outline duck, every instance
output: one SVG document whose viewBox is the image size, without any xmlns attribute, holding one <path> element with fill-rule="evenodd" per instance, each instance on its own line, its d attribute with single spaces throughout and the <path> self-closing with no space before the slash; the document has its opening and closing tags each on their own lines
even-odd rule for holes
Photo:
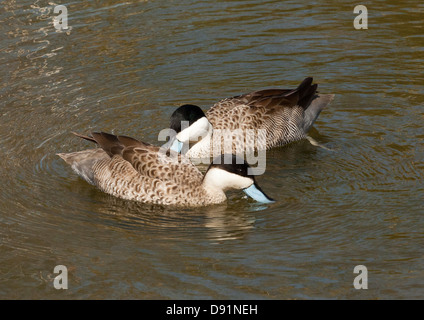
<svg viewBox="0 0 424 320">
<path fill-rule="evenodd" d="M 223 154 L 214 159 L 204 174 L 184 155 L 125 136 L 101 132 L 92 132 L 91 135 L 74 134 L 79 137 L 97 144 L 97 148 L 68 153 L 57 153 L 73 170 L 76 174 L 105 193 L 124 199 L 154 204 L 196 207 L 221 203 L 227 200 L 225 192 L 230 189 L 243 190 L 248 196 L 261 203 L 271 203 L 275 201 L 264 193 L 257 183 L 248 163 L 244 159 L 231 154 Z"/>
<path fill-rule="evenodd" d="M 221 100 L 216 103 L 205 113 L 199 106 L 191 104 L 182 105 L 173 112 L 170 118 L 170 128 L 174 133 L 171 140 L 171 149 L 178 152 L 182 152 L 190 158 L 202 158 L 213 157 L 226 152 L 235 153 L 247 153 L 259 150 L 267 150 L 274 147 L 283 146 L 295 141 L 305 139 L 312 140 L 307 134 L 321 112 L 334 98 L 334 94 L 319 94 L 317 90 L 318 84 L 313 84 L 313 77 L 306 77 L 296 89 L 267 89 L 239 95 Z M 222 142 L 224 138 L 231 139 L 225 150 Z"/>
</svg>

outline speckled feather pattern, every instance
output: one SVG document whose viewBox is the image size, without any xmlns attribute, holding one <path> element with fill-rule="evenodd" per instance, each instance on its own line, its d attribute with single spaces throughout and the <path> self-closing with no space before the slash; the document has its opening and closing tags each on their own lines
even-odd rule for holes
<svg viewBox="0 0 424 320">
<path fill-rule="evenodd" d="M 213 107 L 207 111 L 206 115 L 214 129 L 228 129 L 232 130 L 241 129 L 241 131 L 262 129 L 266 129 L 266 146 L 257 146 L 266 149 L 286 144 L 305 137 L 305 133 L 303 130 L 303 121 L 304 111 L 302 107 L 295 105 L 278 105 L 272 107 L 257 105 L 253 102 L 249 103 L 248 99 L 243 96 L 242 97 L 230 98 L 225 99 L 213 105 Z"/>
<path fill-rule="evenodd" d="M 305 138 L 306 134 L 303 123 L 305 110 L 300 106 L 287 104 L 268 105 L 252 99 L 251 94 L 242 96 L 224 99 L 213 105 L 213 107 L 206 112 L 206 116 L 210 122 L 213 128 L 213 134 L 200 144 L 191 148 L 186 155 L 192 158 L 197 158 L 214 157 L 223 153 L 250 153 L 256 150 L 264 150 L 283 145 Z M 224 139 L 232 139 L 231 150 L 225 149 L 224 144 Z M 222 148 L 217 148 L 217 142 Z"/>
<path fill-rule="evenodd" d="M 306 138 L 308 131 L 324 107 L 333 99 L 334 95 L 320 95 L 317 91 L 318 84 L 312 84 L 313 78 L 307 76 L 296 89 L 272 89 L 262 90 L 224 99 L 216 103 L 205 113 L 213 129 L 212 135 L 208 135 L 204 140 L 194 144 L 187 154 L 191 158 L 204 158 L 230 152 L 235 153 L 250 153 L 256 150 L 264 150 L 283 145 Z M 222 141 L 226 138 L 227 147 Z M 232 141 L 230 145 L 230 137 Z M 228 150 L 231 146 L 232 150 Z"/>
<path fill-rule="evenodd" d="M 92 149 L 66 154 L 59 154 L 66 162 L 70 163 L 75 172 L 104 192 L 120 198 L 148 203 L 184 206 L 201 206 L 224 201 L 226 197 L 222 194 L 214 194 L 205 189 L 203 185 L 203 175 L 186 157 L 179 155 L 168 156 L 159 151 L 159 147 L 143 144 L 135 146 L 129 146 L 124 148 L 121 153 L 110 156 L 100 149 Z M 92 176 L 92 181 L 87 180 L 86 176 Z"/>
</svg>

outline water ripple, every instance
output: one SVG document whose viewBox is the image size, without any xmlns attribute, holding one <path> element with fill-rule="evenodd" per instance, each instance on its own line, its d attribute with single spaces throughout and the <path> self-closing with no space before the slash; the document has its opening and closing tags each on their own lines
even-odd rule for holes
<svg viewBox="0 0 424 320">
<path fill-rule="evenodd" d="M 56 32 L 52 22 L 53 3 L 38 1 L 4 1 L 0 15 L 4 36 L 0 45 L 0 96 L 0 149 L 3 161 L 0 176 L 3 186 L 0 196 L 0 255 L 2 295 L 20 298 L 58 298 L 52 288 L 53 266 L 65 263 L 71 271 L 72 285 L 64 298 L 277 298 L 399 298 L 419 296 L 422 290 L 422 232 L 419 228 L 421 220 L 424 171 L 424 137 L 422 132 L 424 93 L 422 85 L 422 3 L 389 1 L 370 13 L 369 30 L 353 30 L 352 6 L 333 1 L 324 4 L 272 1 L 235 1 L 231 2 L 183 1 L 176 7 L 174 2 L 141 1 L 111 2 L 86 1 L 70 5 L 69 32 Z M 268 206 L 258 205 L 246 199 L 238 192 L 229 192 L 229 203 L 198 209 L 185 209 L 141 204 L 114 198 L 99 191 L 76 176 L 55 153 L 86 149 L 93 146 L 72 136 L 71 131 L 86 133 L 92 130 L 104 130 L 136 137 L 147 142 L 158 144 L 157 133 L 168 125 L 170 113 L 181 103 L 195 103 L 206 109 L 219 99 L 272 86 L 294 87 L 306 76 L 314 76 L 321 93 L 336 93 L 336 99 L 319 117 L 310 135 L 326 148 L 319 148 L 304 141 L 267 152 L 267 171 L 257 181 L 278 202 Z M 376 290 L 369 290 L 360 296 L 350 288 L 353 265 L 370 265 Z"/>
</svg>

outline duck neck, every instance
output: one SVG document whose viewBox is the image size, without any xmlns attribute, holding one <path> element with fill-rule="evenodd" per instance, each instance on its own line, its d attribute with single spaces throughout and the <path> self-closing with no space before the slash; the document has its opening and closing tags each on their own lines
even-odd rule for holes
<svg viewBox="0 0 424 320">
<path fill-rule="evenodd" d="M 212 138 L 213 129 L 211 125 L 206 135 L 199 141 L 192 146 L 187 153 L 187 155 L 191 158 L 197 158 L 208 157 L 212 156 L 212 152 L 211 148 Z"/>
<path fill-rule="evenodd" d="M 203 180 L 202 187 L 204 190 L 211 203 L 219 203 L 224 202 L 227 198 L 224 191 L 215 180 L 217 179 L 211 174 L 206 173 L 206 174 Z"/>
</svg>

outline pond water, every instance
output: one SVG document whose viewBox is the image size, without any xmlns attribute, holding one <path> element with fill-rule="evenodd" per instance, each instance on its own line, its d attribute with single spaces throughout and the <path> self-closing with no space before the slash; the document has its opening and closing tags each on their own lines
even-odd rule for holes
<svg viewBox="0 0 424 320">
<path fill-rule="evenodd" d="M 0 149 L 2 154 L 0 205 L 0 299 L 420 299 L 424 298 L 424 197 L 424 66 L 424 5 L 416 1 L 367 1 L 368 29 L 355 30 L 353 8 L 361 3 L 332 1 L 324 3 L 305 1 L 67 1 L 68 30 L 57 31 L 53 24 L 55 2 L 30 0 L 4 1 L 0 5 L 1 38 L 0 47 Z M 331 105 L 321 113 L 310 135 L 326 148 L 302 141 L 267 152 L 266 172 L 257 179 L 263 190 L 278 201 L 270 205 L 259 205 L 244 198 L 240 192 L 229 192 L 228 203 L 196 209 L 179 209 L 120 200 L 99 191 L 75 175 L 55 153 L 78 151 L 92 146 L 72 135 L 71 131 L 86 133 L 97 130 L 127 135 L 159 145 L 158 132 L 168 126 L 170 114 L 181 104 L 193 103 L 206 110 L 219 99 L 259 89 L 296 87 L 306 76 L 312 76 L 322 92 L 337 95 Z M 68 269 L 68 290 L 57 290 L 54 286 L 54 267 L 62 264 Z M 368 272 L 368 290 L 356 290 L 353 284 L 356 265 L 364 265 Z"/>
</svg>

